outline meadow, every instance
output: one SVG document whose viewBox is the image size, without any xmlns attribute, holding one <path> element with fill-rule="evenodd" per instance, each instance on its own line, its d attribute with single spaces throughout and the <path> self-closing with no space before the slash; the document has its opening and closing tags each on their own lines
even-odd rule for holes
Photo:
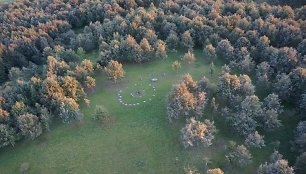
<svg viewBox="0 0 306 174">
<path fill-rule="evenodd" d="M 170 123 L 166 118 L 166 97 L 175 83 L 186 73 L 190 73 L 196 81 L 205 75 L 209 79 L 215 89 L 221 67 L 225 63 L 219 60 L 215 61 L 215 72 L 211 77 L 208 60 L 204 58 L 202 50 L 195 50 L 197 61 L 192 64 L 182 64 L 182 68 L 177 72 L 171 69 L 171 65 L 173 61 L 181 58 L 184 53 L 181 49 L 178 53 L 169 53 L 169 58 L 165 60 L 158 60 L 143 64 L 128 64 L 123 66 L 126 71 L 126 77 L 116 83 L 108 80 L 103 73 L 96 73 L 97 87 L 88 94 L 91 101 L 90 109 L 83 104 L 81 110 L 84 114 L 84 120 L 71 124 L 64 124 L 55 119 L 50 132 L 45 133 L 35 140 L 19 143 L 14 147 L 5 147 L 0 150 L 0 173 L 19 173 L 21 163 L 30 163 L 29 173 L 72 173 L 76 174 L 112 173 L 153 173 L 184 173 L 184 167 L 195 167 L 201 171 L 205 170 L 204 161 L 208 161 L 208 167 L 219 167 L 226 170 L 228 174 L 246 173 L 255 174 L 258 166 L 266 160 L 273 151 L 273 142 L 277 139 L 281 141 L 280 150 L 288 160 L 293 158 L 289 151 L 290 145 L 289 141 L 293 135 L 285 130 L 293 130 L 295 119 L 289 119 L 288 115 L 293 114 L 289 111 L 285 112 L 284 126 L 275 132 L 266 135 L 266 147 L 262 149 L 251 149 L 254 158 L 253 163 L 242 170 L 230 167 L 226 163 L 225 156 L 227 152 L 225 149 L 230 139 L 242 144 L 244 140 L 232 133 L 222 118 L 219 118 L 208 109 L 204 112 L 204 118 L 214 118 L 219 131 L 211 147 L 207 148 L 202 147 L 185 150 L 179 141 L 179 131 L 184 124 L 184 120 L 180 120 Z M 124 106 L 118 102 L 118 91 L 127 87 L 131 89 L 138 89 L 133 85 L 141 81 L 149 83 L 149 79 L 157 76 L 156 95 L 152 100 L 134 107 Z M 92 114 L 96 105 L 104 105 L 115 119 L 115 123 L 106 127 L 92 120 Z M 94 61 L 97 56 L 97 52 L 87 54 Z"/>
</svg>

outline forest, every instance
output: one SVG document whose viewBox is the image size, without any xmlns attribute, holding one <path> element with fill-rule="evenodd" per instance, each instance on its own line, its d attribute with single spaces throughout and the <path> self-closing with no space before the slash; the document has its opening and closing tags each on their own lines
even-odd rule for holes
<svg viewBox="0 0 306 174">
<path fill-rule="evenodd" d="M 7 173 L 180 173 L 234 174 L 238 173 L 263 174 L 306 174 L 306 0 L 284 0 L 196 0 L 53 0 L 17 0 L 10 2 L 0 2 L 0 171 Z"/>
</svg>

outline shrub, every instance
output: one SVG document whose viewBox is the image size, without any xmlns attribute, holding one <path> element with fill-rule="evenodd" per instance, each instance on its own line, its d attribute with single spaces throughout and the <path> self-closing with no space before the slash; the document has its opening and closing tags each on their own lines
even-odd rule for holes
<svg viewBox="0 0 306 174">
<path fill-rule="evenodd" d="M 100 105 L 99 105 L 97 106 L 96 107 L 93 115 L 93 119 L 96 121 L 98 121 L 104 124 L 106 124 L 111 120 L 110 116 L 111 117 L 109 112 L 108 111 L 104 106 Z"/>
</svg>

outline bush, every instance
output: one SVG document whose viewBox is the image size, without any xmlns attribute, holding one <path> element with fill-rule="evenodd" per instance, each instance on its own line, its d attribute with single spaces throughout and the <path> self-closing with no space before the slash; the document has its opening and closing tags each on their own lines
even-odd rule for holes
<svg viewBox="0 0 306 174">
<path fill-rule="evenodd" d="M 110 117 L 111 117 L 108 111 L 105 107 L 101 105 L 97 105 L 94 112 L 93 117 L 94 120 L 97 121 L 98 121 L 104 124 L 109 122 L 111 120 Z"/>
</svg>

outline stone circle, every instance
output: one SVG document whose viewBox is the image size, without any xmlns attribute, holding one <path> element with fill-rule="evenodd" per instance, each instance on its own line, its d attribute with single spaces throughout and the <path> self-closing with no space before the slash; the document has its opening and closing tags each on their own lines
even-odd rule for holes
<svg viewBox="0 0 306 174">
<path fill-rule="evenodd" d="M 150 101 L 152 101 L 152 97 L 155 97 L 157 91 L 156 84 L 158 84 L 160 76 L 158 75 L 156 76 L 150 75 L 149 79 L 144 81 L 142 76 L 141 79 L 139 83 L 135 83 L 131 85 L 133 86 L 128 86 L 123 89 L 120 89 L 117 94 L 117 98 L 118 102 L 124 106 L 138 106 L 142 104 L 144 104 Z M 135 99 L 135 102 L 126 101 L 129 100 L 126 98 Z M 130 90 L 130 91 L 128 94 L 124 92 L 129 91 Z M 130 89 L 134 89 L 136 89 L 131 91 Z M 165 76 L 165 72 L 163 75 Z"/>
</svg>

